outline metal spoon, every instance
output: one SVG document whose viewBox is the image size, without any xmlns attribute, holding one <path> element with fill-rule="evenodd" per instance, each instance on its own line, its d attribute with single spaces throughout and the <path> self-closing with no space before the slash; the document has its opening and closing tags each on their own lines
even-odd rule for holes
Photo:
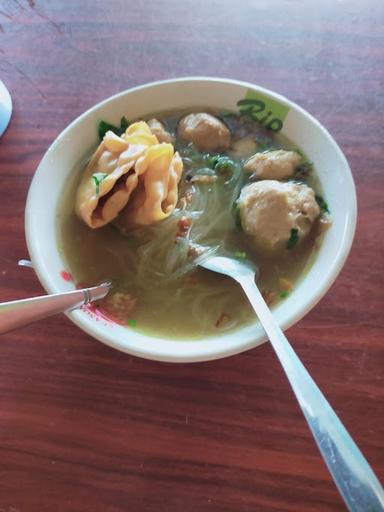
<svg viewBox="0 0 384 512">
<path fill-rule="evenodd" d="M 25 299 L 2 303 L 0 305 L 0 334 L 22 327 L 28 324 L 68 310 L 72 310 L 78 308 L 91 302 L 102 298 L 106 296 L 110 289 L 111 283 L 107 282 L 94 287 L 56 294 L 48 295 Z"/>
<path fill-rule="evenodd" d="M 236 280 L 242 287 L 267 334 L 294 392 L 321 453 L 334 480 L 349 510 L 355 512 L 375 512 L 384 511 L 384 497 L 383 488 L 368 463 L 328 402 L 309 374 L 292 348 L 284 334 L 274 319 L 259 290 L 255 283 L 256 268 L 248 261 L 240 261 L 228 257 L 214 256 L 200 262 L 199 265 L 209 270 L 226 275 Z"/>
</svg>

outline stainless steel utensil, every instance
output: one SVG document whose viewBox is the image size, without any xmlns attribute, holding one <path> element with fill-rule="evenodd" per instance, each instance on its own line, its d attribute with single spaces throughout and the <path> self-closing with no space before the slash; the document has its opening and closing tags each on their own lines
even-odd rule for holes
<svg viewBox="0 0 384 512">
<path fill-rule="evenodd" d="M 214 256 L 202 261 L 198 264 L 209 270 L 226 275 L 234 279 L 241 285 L 267 334 L 294 392 L 321 453 L 334 480 L 349 510 L 353 512 L 377 512 L 384 511 L 384 493 L 381 485 L 370 466 L 326 399 L 309 374 L 292 348 L 284 334 L 274 319 L 259 290 L 255 283 L 256 268 L 250 262 L 221 256 Z"/>
<path fill-rule="evenodd" d="M 107 282 L 97 286 L 68 292 L 25 299 L 2 303 L 0 305 L 0 334 L 22 327 L 28 324 L 68 310 L 73 310 L 91 302 L 102 298 L 106 296 L 110 289 L 111 283 Z"/>
</svg>

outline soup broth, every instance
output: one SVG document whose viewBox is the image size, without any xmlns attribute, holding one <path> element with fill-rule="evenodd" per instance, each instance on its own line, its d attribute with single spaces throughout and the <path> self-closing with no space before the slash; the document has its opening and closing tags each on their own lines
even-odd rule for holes
<svg viewBox="0 0 384 512">
<path fill-rule="evenodd" d="M 198 151 L 194 145 L 177 137 L 177 122 L 186 112 L 172 112 L 155 115 L 175 138 L 174 144 L 183 159 L 184 168 L 178 188 L 179 196 L 175 210 L 169 217 L 155 224 L 125 231 L 117 224 L 111 223 L 97 229 L 90 229 L 74 212 L 75 198 L 83 166 L 74 170 L 73 177 L 67 184 L 58 213 L 58 243 L 74 281 L 80 285 L 93 285 L 106 280 L 112 280 L 113 288 L 109 296 L 96 305 L 107 315 L 130 328 L 156 337 L 194 339 L 226 333 L 255 321 L 255 315 L 239 285 L 231 279 L 196 267 L 196 258 L 203 247 L 225 251 L 241 259 L 247 257 L 259 267 L 257 283 L 268 303 L 273 306 L 288 296 L 294 286 L 310 266 L 320 242 L 323 224 L 321 219 L 315 222 L 308 237 L 294 247 L 275 254 L 263 253 L 239 227 L 236 204 L 240 191 L 251 179 L 243 170 L 244 161 L 256 150 L 252 141 L 257 143 L 256 151 L 280 149 L 297 149 L 287 139 L 264 130 L 254 121 L 246 121 L 231 113 L 213 112 L 216 116 L 221 117 L 235 135 L 229 150 L 217 152 Z M 310 185 L 318 195 L 321 191 L 315 173 L 303 155 L 303 163 L 295 173 L 294 180 Z M 221 158 L 223 163 L 220 176 L 211 162 Z"/>
</svg>

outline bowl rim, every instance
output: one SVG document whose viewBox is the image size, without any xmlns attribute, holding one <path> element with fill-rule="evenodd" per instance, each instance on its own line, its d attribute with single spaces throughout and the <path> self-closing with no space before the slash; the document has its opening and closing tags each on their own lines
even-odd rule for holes
<svg viewBox="0 0 384 512">
<path fill-rule="evenodd" d="M 94 105 L 78 116 L 62 130 L 52 142 L 42 158 L 35 172 L 28 192 L 25 211 L 25 235 L 28 249 L 34 269 L 40 282 L 48 292 L 52 293 L 51 283 L 40 263 L 34 240 L 32 225 L 33 197 L 44 162 L 56 145 L 65 138 L 72 128 L 94 111 L 120 98 L 137 91 L 154 88 L 163 85 L 178 83 L 199 82 L 236 85 L 258 91 L 286 104 L 311 121 L 322 133 L 332 145 L 338 157 L 345 167 L 345 177 L 349 182 L 351 195 L 349 205 L 348 218 L 341 243 L 335 255 L 332 270 L 322 282 L 313 296 L 301 309 L 299 313 L 281 322 L 280 326 L 284 331 L 300 320 L 322 299 L 334 282 L 342 269 L 349 254 L 355 234 L 357 218 L 357 202 L 355 185 L 350 167 L 344 154 L 335 140 L 325 127 L 313 116 L 299 105 L 282 95 L 264 87 L 249 82 L 226 78 L 202 76 L 188 76 L 150 82 L 127 89 L 109 97 Z M 94 322 L 85 321 L 78 310 L 65 313 L 75 324 L 88 334 L 109 346 L 129 354 L 152 360 L 182 363 L 208 361 L 231 356 L 253 348 L 267 341 L 266 336 L 258 340 L 237 341 L 230 346 L 223 344 L 213 349 L 211 345 L 203 340 L 212 340 L 212 337 L 190 341 L 173 339 L 164 343 L 166 339 L 145 335 L 146 337 L 163 342 L 160 350 L 160 343 L 149 345 L 145 344 L 139 349 L 134 349 L 118 339 L 112 340 L 97 330 Z M 181 346 L 185 348 L 189 347 L 188 351 L 180 350 Z M 166 343 L 168 349 L 163 349 Z M 190 350 L 193 346 L 196 350 Z"/>
</svg>

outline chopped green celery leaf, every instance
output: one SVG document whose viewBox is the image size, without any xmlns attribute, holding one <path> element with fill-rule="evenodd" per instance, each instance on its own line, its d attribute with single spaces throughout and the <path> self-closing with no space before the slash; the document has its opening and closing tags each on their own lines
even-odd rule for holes
<svg viewBox="0 0 384 512">
<path fill-rule="evenodd" d="M 235 200 L 233 204 L 232 209 L 235 221 L 235 227 L 241 231 L 243 230 L 241 220 L 240 212 L 240 208 L 238 200 Z"/>
<path fill-rule="evenodd" d="M 215 167 L 220 158 L 221 158 L 220 155 L 212 155 L 208 153 L 203 156 L 203 159 L 206 165 L 212 169 L 215 169 Z"/>
<path fill-rule="evenodd" d="M 94 180 L 96 188 L 96 196 L 99 196 L 99 188 L 100 184 L 108 175 L 108 173 L 96 173 L 92 175 L 92 179 Z"/>
<path fill-rule="evenodd" d="M 239 231 L 243 231 L 243 225 L 242 227 L 241 217 L 239 212 L 237 212 L 235 216 L 235 224 L 237 228 Z"/>
<path fill-rule="evenodd" d="M 236 251 L 234 254 L 235 258 L 240 259 L 246 259 L 247 257 L 247 253 L 243 251 Z"/>
<path fill-rule="evenodd" d="M 136 327 L 137 323 L 137 321 L 133 319 L 129 319 L 131 320 L 128 320 L 128 325 L 132 327 Z"/>
<path fill-rule="evenodd" d="M 116 134 L 118 134 L 120 130 L 119 128 L 103 120 L 99 122 L 98 127 L 98 134 L 100 141 L 103 139 L 107 131 L 111 131 Z"/>
<path fill-rule="evenodd" d="M 324 213 L 328 213 L 329 215 L 330 211 L 327 202 L 324 200 L 322 196 L 318 195 L 316 195 L 315 198 L 319 206 Z"/>
<path fill-rule="evenodd" d="M 289 292 L 285 290 L 285 291 L 280 292 L 279 296 L 281 297 L 279 298 L 287 298 L 289 296 Z"/>
<path fill-rule="evenodd" d="M 228 157 L 226 156 L 219 156 L 215 164 L 214 169 L 220 171 L 227 169 L 232 169 L 236 166 L 235 162 Z"/>
<path fill-rule="evenodd" d="M 313 166 L 313 163 L 311 162 L 306 162 L 299 165 L 295 168 L 295 172 L 294 177 L 296 178 L 300 177 L 304 177 L 308 175 L 312 170 Z"/>
<path fill-rule="evenodd" d="M 234 201 L 232 205 L 232 211 L 235 213 L 239 208 L 239 201 L 238 199 Z"/>
<path fill-rule="evenodd" d="M 126 133 L 125 132 L 129 125 L 129 123 L 125 116 L 124 115 L 121 119 L 120 124 L 120 134 Z"/>
<path fill-rule="evenodd" d="M 219 173 L 224 177 L 225 181 L 224 185 L 227 186 L 234 183 L 240 178 L 241 174 L 241 168 L 238 162 L 236 162 L 227 157 L 221 157 L 217 163 L 215 167 L 215 171 Z"/>
<path fill-rule="evenodd" d="M 286 247 L 289 249 L 291 249 L 295 247 L 299 239 L 298 233 L 298 229 L 294 228 L 290 230 L 292 231 L 291 232 L 290 237 L 287 243 Z"/>
<path fill-rule="evenodd" d="M 120 127 L 113 125 L 110 123 L 103 120 L 100 121 L 98 125 L 98 134 L 100 141 L 103 139 L 107 131 L 111 131 L 117 135 L 120 135 L 125 132 L 125 131 L 129 125 L 127 119 L 123 116 L 120 121 Z"/>
<path fill-rule="evenodd" d="M 211 154 L 207 153 L 203 156 L 203 160 L 206 166 L 214 170 L 217 174 L 225 179 L 225 185 L 227 185 L 239 176 L 240 168 L 239 164 L 227 156 L 218 154 Z"/>
</svg>

